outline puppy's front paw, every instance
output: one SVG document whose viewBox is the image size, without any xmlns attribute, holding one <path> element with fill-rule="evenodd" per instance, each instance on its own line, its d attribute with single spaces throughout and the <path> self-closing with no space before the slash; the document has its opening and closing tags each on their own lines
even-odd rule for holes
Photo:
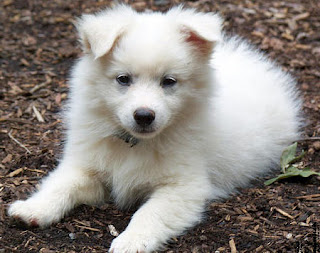
<svg viewBox="0 0 320 253">
<path fill-rule="evenodd" d="M 147 235 L 139 233 L 135 233 L 134 231 L 124 231 L 124 232 L 120 234 L 117 238 L 113 240 L 111 246 L 109 250 L 109 253 L 148 253 L 153 251 L 156 250 L 156 241 L 148 237 Z"/>
<path fill-rule="evenodd" d="M 59 220 L 59 214 L 54 212 L 54 207 L 48 205 L 48 203 L 39 201 L 35 201 L 31 199 L 23 201 L 20 200 L 13 203 L 10 207 L 8 211 L 8 215 L 16 219 L 21 221 L 30 226 L 37 226 L 44 227 L 49 225 L 54 222 Z"/>
</svg>

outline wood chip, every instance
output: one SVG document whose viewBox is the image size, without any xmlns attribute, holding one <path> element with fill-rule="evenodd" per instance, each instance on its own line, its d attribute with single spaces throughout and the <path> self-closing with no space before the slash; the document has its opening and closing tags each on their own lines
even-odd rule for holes
<svg viewBox="0 0 320 253">
<path fill-rule="evenodd" d="M 258 31 L 255 31 L 251 32 L 252 35 L 257 37 L 264 38 L 265 35 L 261 32 Z"/>
<path fill-rule="evenodd" d="M 272 207 L 271 209 L 272 210 L 270 211 L 275 210 L 284 216 L 290 218 L 290 219 L 294 219 L 294 217 L 289 214 L 281 209 L 276 207 Z"/>
<path fill-rule="evenodd" d="M 293 41 L 294 39 L 294 37 L 290 34 L 286 33 L 282 33 L 281 36 L 282 37 L 290 41 Z"/>
<path fill-rule="evenodd" d="M 246 216 L 239 216 L 236 218 L 242 222 L 253 221 L 254 219 L 252 217 Z"/>
<path fill-rule="evenodd" d="M 41 248 L 39 252 L 42 253 L 55 253 L 55 251 L 45 248 Z"/>
<path fill-rule="evenodd" d="M 309 45 L 301 44 L 295 44 L 295 46 L 298 50 L 299 49 L 307 50 L 313 48 Z"/>
<path fill-rule="evenodd" d="M 231 253 L 236 253 L 237 251 L 234 239 L 232 238 L 229 242 L 230 250 L 231 248 Z"/>
<path fill-rule="evenodd" d="M 258 235 L 259 233 L 257 231 L 249 229 L 246 230 L 246 231 L 252 234 Z"/>
<path fill-rule="evenodd" d="M 13 0 L 4 0 L 3 3 L 3 5 L 4 7 L 12 4 L 13 2 Z"/>
<path fill-rule="evenodd" d="M 101 230 L 99 229 L 90 227 L 79 225 L 76 224 L 75 226 L 80 228 L 92 231 L 97 232 L 101 232 Z"/>
<path fill-rule="evenodd" d="M 313 195 L 308 195 L 295 197 L 293 198 L 300 199 L 309 199 L 316 198 L 320 197 L 320 194 L 311 194 Z"/>
<path fill-rule="evenodd" d="M 72 220 L 75 221 L 77 223 L 81 224 L 81 225 L 89 227 L 90 226 L 90 222 L 88 221 L 80 221 L 76 219 Z"/>
<path fill-rule="evenodd" d="M 41 174 L 46 174 L 46 172 L 38 169 L 33 169 L 25 168 L 26 170 L 34 172 L 43 173 Z"/>
<path fill-rule="evenodd" d="M 22 65 L 24 65 L 28 67 L 30 66 L 30 64 L 26 59 L 22 58 L 20 61 Z"/>
<path fill-rule="evenodd" d="M 263 246 L 261 244 L 259 247 L 255 249 L 255 252 L 260 252 L 263 248 Z"/>
<path fill-rule="evenodd" d="M 309 12 L 304 12 L 306 13 L 302 13 L 298 15 L 297 15 L 293 18 L 295 21 L 302 20 L 307 18 L 311 15 L 310 14 Z"/>
<path fill-rule="evenodd" d="M 20 169 L 17 169 L 12 172 L 8 174 L 8 177 L 13 177 L 21 173 L 21 171 L 22 173 L 24 169 L 22 168 L 18 168 Z"/>
<path fill-rule="evenodd" d="M 33 104 L 32 108 L 38 121 L 42 123 L 45 122 L 44 119 L 41 114 Z"/>
<path fill-rule="evenodd" d="M 41 89 L 51 83 L 52 81 L 51 77 L 48 75 L 45 76 L 46 80 L 46 81 L 39 84 L 34 87 L 29 91 L 31 94 L 35 92 L 40 89 Z"/>
<path fill-rule="evenodd" d="M 12 129 L 8 134 L 9 137 L 21 147 L 25 149 L 27 152 L 27 153 L 31 154 L 31 151 L 24 145 L 12 136 Z"/>
<path fill-rule="evenodd" d="M 7 163 L 12 161 L 12 156 L 13 158 L 12 154 L 8 154 L 2 161 L 2 163 Z"/>
</svg>

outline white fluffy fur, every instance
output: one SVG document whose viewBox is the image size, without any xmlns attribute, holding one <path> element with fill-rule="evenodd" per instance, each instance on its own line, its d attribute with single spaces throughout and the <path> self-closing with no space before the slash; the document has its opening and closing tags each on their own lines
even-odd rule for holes
<svg viewBox="0 0 320 253">
<path fill-rule="evenodd" d="M 298 137 L 301 120 L 299 116 L 301 102 L 297 95 L 294 80 L 245 42 L 235 37 L 229 38 L 221 34 L 221 18 L 215 14 L 205 14 L 177 7 L 165 14 L 157 13 L 137 13 L 127 6 L 121 5 L 94 15 L 85 15 L 78 21 L 78 28 L 85 53 L 72 70 L 70 103 L 67 114 L 68 128 L 64 156 L 57 169 L 44 179 L 40 189 L 27 200 L 14 202 L 9 209 L 9 215 L 18 217 L 29 224 L 37 224 L 42 227 L 58 221 L 72 208 L 81 203 L 92 204 L 101 203 L 111 194 L 119 207 L 129 207 L 141 200 L 143 204 L 134 215 L 126 230 L 112 242 L 110 252 L 118 253 L 129 252 L 150 252 L 156 250 L 172 237 L 199 222 L 207 201 L 226 196 L 238 187 L 247 185 L 250 179 L 265 172 L 278 162 L 282 150 Z M 155 111 L 154 133 L 144 134 L 136 132 L 133 112 L 140 107 L 148 107 Z M 141 141 L 133 148 L 113 134 L 123 128 Z M 130 87 L 123 87 L 114 80 L 120 73 L 131 73 L 134 81 Z M 160 84 L 163 75 L 172 75 L 179 81 L 171 88 L 163 88 Z"/>
</svg>

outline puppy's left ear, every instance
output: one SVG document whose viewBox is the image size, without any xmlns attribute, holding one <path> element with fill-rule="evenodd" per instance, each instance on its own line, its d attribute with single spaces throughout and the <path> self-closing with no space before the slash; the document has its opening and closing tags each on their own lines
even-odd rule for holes
<svg viewBox="0 0 320 253">
<path fill-rule="evenodd" d="M 213 49 L 216 43 L 220 41 L 222 36 L 221 33 L 223 20 L 218 14 L 212 13 L 199 13 L 192 9 L 184 9 L 180 6 L 171 10 L 168 14 L 174 16 L 178 24 L 183 35 L 184 40 L 192 46 L 198 52 L 203 56 L 207 56 L 211 55 Z"/>
<path fill-rule="evenodd" d="M 82 46 L 85 53 L 93 54 L 95 59 L 99 58 L 111 51 L 118 38 L 124 33 L 127 27 L 130 23 L 133 16 L 135 12 L 129 7 L 125 5 L 118 5 L 113 8 L 105 10 L 95 15 L 93 14 L 86 14 L 79 18 L 75 24 L 78 30 Z"/>
</svg>

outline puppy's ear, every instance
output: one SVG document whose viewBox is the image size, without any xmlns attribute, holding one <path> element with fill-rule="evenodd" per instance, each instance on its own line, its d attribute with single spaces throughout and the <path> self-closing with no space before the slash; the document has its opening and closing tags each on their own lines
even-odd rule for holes
<svg viewBox="0 0 320 253">
<path fill-rule="evenodd" d="M 86 14 L 79 18 L 75 24 L 79 33 L 80 39 L 84 52 L 88 53 L 92 53 L 96 59 L 101 57 L 109 52 L 113 47 L 118 38 L 124 33 L 127 27 L 130 23 L 132 18 L 135 13 L 130 7 L 123 5 L 119 5 L 111 9 L 108 9 L 99 13 L 94 15 Z"/>
<path fill-rule="evenodd" d="M 184 40 L 189 43 L 200 53 L 205 56 L 211 55 L 212 50 L 214 46 L 217 42 L 221 40 L 222 35 L 221 34 L 222 24 L 223 20 L 218 14 L 210 13 L 199 13 L 192 9 L 183 9 L 181 5 L 169 11 L 168 14 L 175 18 L 178 23 L 180 31 L 182 32 Z"/>
</svg>

